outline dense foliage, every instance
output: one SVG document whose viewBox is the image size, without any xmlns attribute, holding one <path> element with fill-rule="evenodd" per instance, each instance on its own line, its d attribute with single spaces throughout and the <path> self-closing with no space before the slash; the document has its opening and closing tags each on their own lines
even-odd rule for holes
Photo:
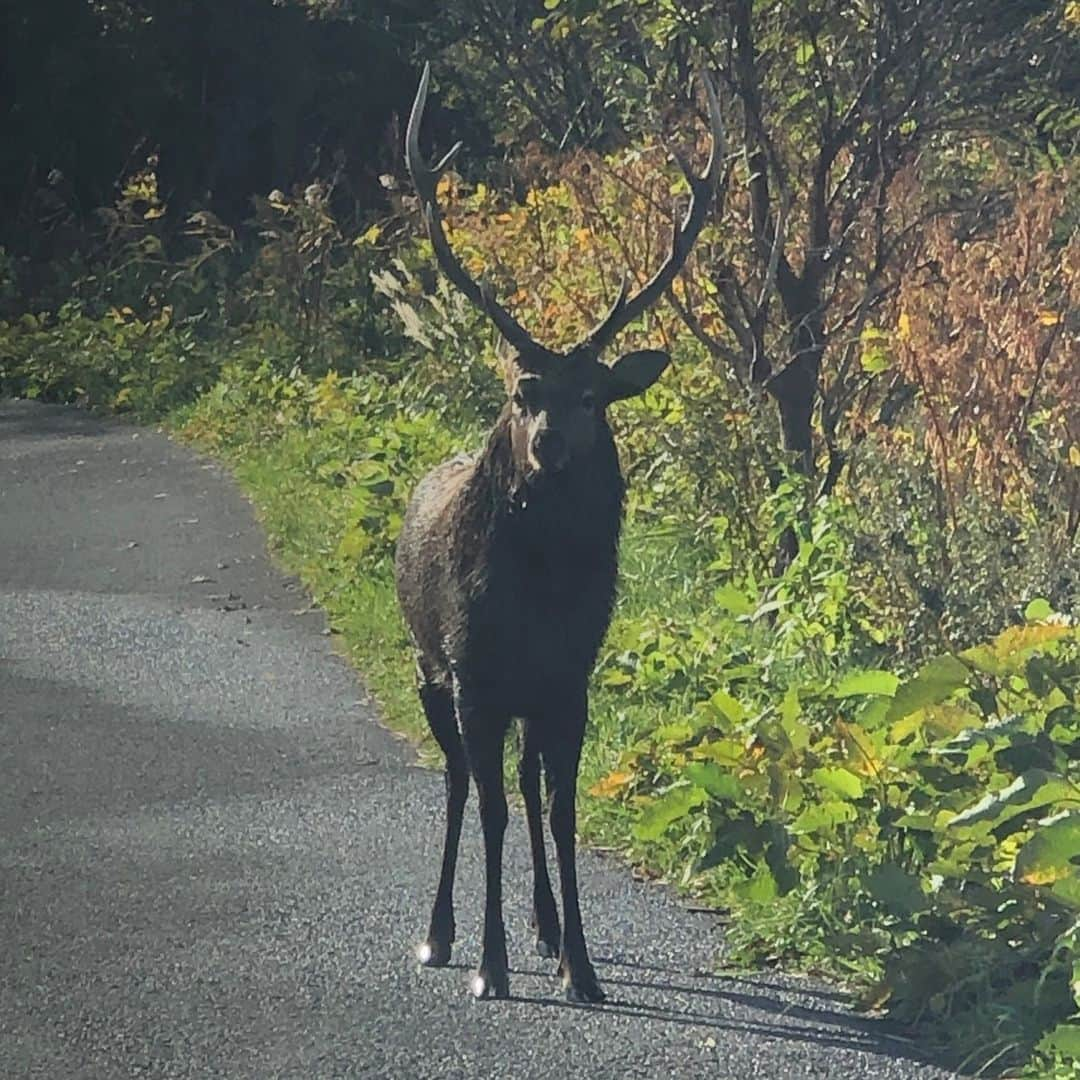
<svg viewBox="0 0 1080 1080">
<path fill-rule="evenodd" d="M 721 79 L 729 137 L 721 202 L 670 299 L 627 330 L 620 344 L 665 346 L 675 361 L 658 385 L 613 415 L 630 489 L 620 605 L 600 661 L 583 784 L 582 830 L 728 913 L 730 959 L 807 964 L 857 979 L 867 1005 L 923 1023 L 955 1058 L 989 1070 L 1036 1056 L 1044 1073 L 1080 1059 L 1080 350 L 1080 243 L 1076 210 L 1080 10 L 1074 2 L 974 5 L 949 1 L 668 5 L 658 0 L 452 0 L 438 16 L 405 0 L 65 4 L 63 18 L 21 1 L 2 14 L 14 80 L 2 159 L 6 215 L 0 240 L 0 392 L 160 417 L 237 465 L 284 556 L 312 585 L 396 723 L 416 723 L 406 642 L 393 605 L 389 561 L 408 491 L 431 464 L 478 443 L 503 397 L 487 322 L 436 272 L 400 162 L 400 125 L 417 53 L 433 56 L 444 93 L 431 130 L 440 146 L 463 133 L 469 149 L 438 188 L 453 248 L 541 341 L 564 346 L 599 317 L 627 272 L 642 282 L 663 256 L 686 185 L 665 150 L 677 143 L 691 156 L 700 128 L 686 84 L 701 63 Z"/>
</svg>

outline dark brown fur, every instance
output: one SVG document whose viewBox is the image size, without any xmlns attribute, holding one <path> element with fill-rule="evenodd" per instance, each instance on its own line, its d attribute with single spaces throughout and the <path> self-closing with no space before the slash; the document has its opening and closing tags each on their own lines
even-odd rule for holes
<svg viewBox="0 0 1080 1080">
<path fill-rule="evenodd" d="M 507 980 L 499 882 L 502 832 L 506 815 L 502 783 L 502 746 L 511 717 L 523 719 L 522 790 L 528 811 L 535 877 L 533 918 L 541 955 L 558 955 L 569 995 L 585 1000 L 601 999 L 580 928 L 573 863 L 573 798 L 586 710 L 587 680 L 609 621 L 614 598 L 623 489 L 614 442 L 602 412 L 595 416 L 596 434 L 587 453 L 553 475 L 530 479 L 512 453 L 511 408 L 508 404 L 479 455 L 445 462 L 420 482 L 406 515 L 396 558 L 400 602 L 417 648 L 420 693 L 432 730 L 447 756 L 448 823 L 443 873 L 422 958 L 429 964 L 447 963 L 454 934 L 452 888 L 457 841 L 468 782 L 467 763 L 477 780 L 486 841 L 497 842 L 500 851 L 490 853 L 485 946 L 475 991 L 481 996 L 506 994 Z M 563 941 L 547 871 L 540 814 L 539 773 L 542 758 L 552 796 L 552 829 L 559 857 L 569 938 Z"/>
</svg>

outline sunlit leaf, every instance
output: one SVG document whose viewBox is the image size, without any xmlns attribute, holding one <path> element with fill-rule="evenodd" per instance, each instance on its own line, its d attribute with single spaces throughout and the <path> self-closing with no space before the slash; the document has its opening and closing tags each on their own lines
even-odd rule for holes
<svg viewBox="0 0 1080 1080">
<path fill-rule="evenodd" d="M 1018 852 L 1014 866 L 1014 877 L 1030 885 L 1050 885 L 1066 877 L 1080 875 L 1080 813 L 1071 813 L 1048 824 L 1042 825 Z"/>
<path fill-rule="evenodd" d="M 890 697 L 894 695 L 901 680 L 893 673 L 882 670 L 866 670 L 851 673 L 844 677 L 835 688 L 834 693 L 837 697 L 876 695 Z"/>
<path fill-rule="evenodd" d="M 723 800 L 735 800 L 742 789 L 735 776 L 714 762 L 708 761 L 696 761 L 685 766 L 683 773 L 692 783 L 706 791 L 712 797 Z"/>
<path fill-rule="evenodd" d="M 645 806 L 633 828 L 634 833 L 638 839 L 650 841 L 659 839 L 673 823 L 685 817 L 694 809 L 704 804 L 707 799 L 707 794 L 702 788 L 695 786 L 684 786 L 672 790 L 653 802 Z"/>
<path fill-rule="evenodd" d="M 611 798 L 623 791 L 634 779 L 635 774 L 628 771 L 615 770 L 594 784 L 589 790 L 589 794 L 599 798 Z"/>
<path fill-rule="evenodd" d="M 918 709 L 944 701 L 952 693 L 967 683 L 970 673 L 966 665 L 954 657 L 946 655 L 933 659 L 926 664 L 911 678 L 897 686 L 886 720 L 891 723 L 901 719 Z"/>
<path fill-rule="evenodd" d="M 851 800 L 861 798 L 864 792 L 863 781 L 851 771 L 842 767 L 820 767 L 811 772 L 811 779 L 823 789 L 844 799 Z"/>
</svg>

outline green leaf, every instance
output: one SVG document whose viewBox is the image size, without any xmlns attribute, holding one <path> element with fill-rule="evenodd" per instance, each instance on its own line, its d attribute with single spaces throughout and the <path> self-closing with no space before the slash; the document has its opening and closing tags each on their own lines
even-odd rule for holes
<svg viewBox="0 0 1080 1080">
<path fill-rule="evenodd" d="M 754 603 L 743 591 L 734 585 L 729 583 L 716 589 L 713 595 L 714 603 L 718 608 L 735 616 L 750 615 L 754 609 Z"/>
<path fill-rule="evenodd" d="M 898 686 L 893 697 L 893 701 L 886 718 L 887 722 L 892 723 L 921 708 L 942 702 L 952 693 L 966 684 L 970 674 L 969 669 L 957 658 L 947 655 L 930 660 L 912 677 Z"/>
<path fill-rule="evenodd" d="M 1080 874 L 1067 877 L 1055 882 L 1050 891 L 1056 900 L 1065 905 L 1080 912 Z"/>
<path fill-rule="evenodd" d="M 1051 885 L 1067 877 L 1080 874 L 1080 813 L 1070 813 L 1052 822 L 1041 826 L 1019 851 L 1014 864 L 1014 875 L 1016 879 L 1032 885 Z"/>
<path fill-rule="evenodd" d="M 796 47 L 794 55 L 796 64 L 802 67 L 806 66 L 813 58 L 815 51 L 813 44 L 809 40 L 801 43 Z"/>
<path fill-rule="evenodd" d="M 1080 1023 L 1063 1022 L 1042 1038 L 1036 1048 L 1042 1052 L 1051 1055 L 1056 1054 L 1076 1060 L 1080 1060 Z"/>
<path fill-rule="evenodd" d="M 791 685 L 786 692 L 780 706 L 780 719 L 781 727 L 795 752 L 801 752 L 809 746 L 810 740 L 810 731 L 807 725 L 801 719 L 802 710 L 797 687 Z"/>
<path fill-rule="evenodd" d="M 1045 598 L 1035 598 L 1029 602 L 1024 611 L 1024 616 L 1027 621 L 1041 621 L 1050 617 L 1054 612 L 1052 605 Z"/>
<path fill-rule="evenodd" d="M 811 774 L 811 778 L 817 785 L 825 790 L 846 800 L 853 800 L 862 797 L 864 790 L 863 782 L 859 777 L 844 767 L 821 767 L 814 770 Z"/>
<path fill-rule="evenodd" d="M 742 722 L 745 718 L 745 711 L 741 703 L 722 688 L 715 691 L 710 697 L 709 701 L 724 717 L 734 724 Z"/>
<path fill-rule="evenodd" d="M 1002 790 L 988 794 L 978 802 L 951 819 L 950 826 L 971 825 L 986 821 L 1001 823 L 1029 810 L 1036 809 L 1064 800 L 1080 802 L 1080 792 L 1064 778 L 1041 769 L 1030 769 Z"/>
<path fill-rule="evenodd" d="M 808 806 L 789 827 L 791 834 L 802 834 L 818 832 L 822 830 L 830 830 L 841 824 L 855 820 L 858 812 L 849 802 L 831 801 Z"/>
<path fill-rule="evenodd" d="M 714 762 L 700 761 L 688 764 L 684 770 L 685 776 L 695 785 L 701 788 L 714 798 L 724 800 L 735 800 L 742 789 L 735 776 Z"/>
<path fill-rule="evenodd" d="M 684 786 L 672 790 L 644 808 L 633 830 L 638 839 L 649 841 L 659 839 L 673 823 L 685 817 L 694 809 L 705 803 L 708 794 L 701 788 L 696 786 Z"/>
<path fill-rule="evenodd" d="M 861 353 L 860 364 L 863 370 L 869 374 L 879 374 L 889 369 L 891 365 L 890 357 L 884 348 L 876 344 L 868 347 Z"/>
<path fill-rule="evenodd" d="M 779 891 L 775 877 L 769 868 L 764 864 L 760 864 L 752 877 L 747 880 L 734 885 L 732 890 L 736 896 L 745 901 L 760 904 L 767 904 L 775 899 Z"/>
<path fill-rule="evenodd" d="M 842 698 L 856 696 L 873 695 L 893 697 L 900 683 L 900 679 L 894 674 L 885 670 L 874 669 L 853 672 L 844 677 L 834 690 L 834 696 Z"/>
</svg>

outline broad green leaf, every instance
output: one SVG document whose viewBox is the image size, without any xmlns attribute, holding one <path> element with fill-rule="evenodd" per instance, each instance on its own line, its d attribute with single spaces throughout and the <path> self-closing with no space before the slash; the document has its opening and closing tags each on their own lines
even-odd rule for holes
<svg viewBox="0 0 1080 1080">
<path fill-rule="evenodd" d="M 956 815 L 950 822 L 950 826 L 971 825 L 986 821 L 1000 823 L 1010 819 L 1021 813 L 1066 800 L 1080 803 L 1080 791 L 1063 778 L 1042 769 L 1031 769 L 1024 773 L 1004 789 L 989 794 L 972 806 Z"/>
<path fill-rule="evenodd" d="M 954 656 L 945 655 L 931 660 L 911 678 L 900 684 L 896 690 L 887 717 L 889 724 L 902 719 L 918 709 L 944 701 L 949 695 L 966 684 L 970 674 L 968 667 Z"/>
<path fill-rule="evenodd" d="M 917 710 L 895 723 L 890 730 L 890 738 L 896 742 L 901 742 L 914 732 L 923 732 L 929 740 L 951 739 L 964 732 L 982 727 L 985 722 L 982 717 L 958 705 L 948 704 L 938 704 Z"/>
<path fill-rule="evenodd" d="M 744 720 L 746 714 L 741 703 L 722 688 L 715 691 L 709 699 L 712 705 L 733 724 L 737 724 Z"/>
<path fill-rule="evenodd" d="M 834 695 L 841 698 L 871 695 L 893 697 L 900 683 L 900 679 L 894 674 L 887 671 L 874 669 L 853 672 L 843 678 L 834 690 Z"/>
<path fill-rule="evenodd" d="M 863 782 L 859 777 L 847 769 L 840 767 L 821 767 L 814 770 L 811 774 L 811 778 L 818 786 L 843 799 L 850 800 L 861 798 L 864 792 Z"/>
<path fill-rule="evenodd" d="M 1046 825 L 1041 825 L 1017 854 L 1014 866 L 1014 875 L 1016 879 L 1032 885 L 1050 885 L 1067 877 L 1080 875 L 1080 813 L 1073 812 Z"/>
<path fill-rule="evenodd" d="M 701 788 L 696 786 L 684 786 L 672 790 L 644 808 L 633 830 L 635 835 L 642 840 L 658 840 L 673 823 L 685 817 L 694 809 L 704 804 L 707 798 L 706 792 Z"/>
<path fill-rule="evenodd" d="M 686 742 L 694 736 L 694 729 L 691 724 L 683 721 L 662 725 L 655 730 L 653 737 L 658 744 L 674 745 Z"/>
<path fill-rule="evenodd" d="M 760 864 L 751 879 L 735 884 L 732 891 L 743 900 L 765 905 L 775 899 L 779 891 L 775 877 L 766 865 Z"/>
<path fill-rule="evenodd" d="M 800 752 L 806 749 L 810 742 L 810 730 L 806 724 L 801 718 L 802 709 L 797 688 L 793 686 L 786 691 L 780 707 L 780 724 L 790 743 L 792 748 L 796 752 Z"/>
<path fill-rule="evenodd" d="M 1042 1038 L 1036 1048 L 1047 1054 L 1057 1054 L 1075 1060 L 1080 1060 L 1080 1023 L 1063 1022 Z"/>
<path fill-rule="evenodd" d="M 733 774 L 712 761 L 699 761 L 688 764 L 683 771 L 685 776 L 695 785 L 703 789 L 712 797 L 723 800 L 735 800 L 741 789 L 739 783 Z"/>
<path fill-rule="evenodd" d="M 1050 617 L 1053 613 L 1053 607 L 1045 598 L 1035 598 L 1029 602 L 1025 609 L 1024 614 L 1025 619 L 1029 621 L 1041 621 Z"/>
<path fill-rule="evenodd" d="M 801 714 L 801 704 L 797 687 L 791 685 L 785 694 L 780 707 L 781 719 L 785 727 L 797 721 Z"/>
<path fill-rule="evenodd" d="M 791 834 L 803 834 L 832 829 L 837 826 L 854 820 L 858 814 L 856 810 L 849 802 L 831 801 L 808 806 L 789 827 Z"/>
<path fill-rule="evenodd" d="M 754 611 L 755 604 L 743 591 L 734 585 L 729 583 L 715 590 L 713 597 L 714 602 L 717 607 L 735 616 L 749 615 Z"/>
<path fill-rule="evenodd" d="M 1054 883 L 1050 890 L 1051 894 L 1060 902 L 1075 910 L 1080 911 L 1080 873 L 1062 879 Z"/>
</svg>

